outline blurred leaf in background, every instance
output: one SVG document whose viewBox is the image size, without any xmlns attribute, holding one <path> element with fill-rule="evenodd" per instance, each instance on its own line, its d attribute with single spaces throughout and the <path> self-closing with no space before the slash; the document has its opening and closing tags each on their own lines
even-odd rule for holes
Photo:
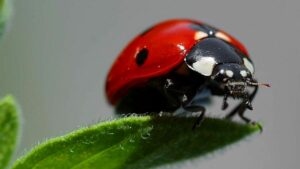
<svg viewBox="0 0 300 169">
<path fill-rule="evenodd" d="M 12 11 L 11 9 L 10 0 L 0 0 L 0 37 L 2 37 L 6 29 L 8 20 L 11 15 L 11 11 Z"/>
<path fill-rule="evenodd" d="M 4 169 L 9 163 L 16 147 L 18 137 L 19 129 L 19 116 L 18 111 L 16 107 L 16 104 L 13 97 L 12 96 L 8 96 L 1 100 L 0 103 L 0 169 Z"/>
<path fill-rule="evenodd" d="M 0 169 L 2 169 L 6 168 L 10 161 L 15 150 L 17 142 L 17 138 L 19 131 L 19 116 L 14 99 L 12 96 L 8 96 L 1 100 L 0 103 Z M 7 25 L 7 23 L 11 14 L 11 10 L 10 1 L 8 0 L 0 0 L 0 38 L 2 37 L 5 32 Z"/>
</svg>

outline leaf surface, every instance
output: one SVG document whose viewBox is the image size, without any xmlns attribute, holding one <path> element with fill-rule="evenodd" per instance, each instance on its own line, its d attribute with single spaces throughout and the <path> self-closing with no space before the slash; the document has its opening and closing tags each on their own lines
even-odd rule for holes
<svg viewBox="0 0 300 169">
<path fill-rule="evenodd" d="M 176 162 L 196 157 L 201 156 L 235 142 L 254 132 L 260 130 L 257 126 L 240 124 L 220 119 L 216 119 L 206 118 L 200 127 L 194 130 L 191 130 L 196 118 L 192 117 L 188 118 L 184 117 L 168 117 L 134 116 L 101 123 L 93 126 L 81 129 L 61 137 L 51 139 L 36 147 L 30 152 L 15 163 L 13 169 L 38 169 L 43 168 L 52 169 L 61 169 L 65 168 L 80 169 L 95 169 L 103 168 L 107 169 L 130 168 L 148 168 Z"/>
</svg>

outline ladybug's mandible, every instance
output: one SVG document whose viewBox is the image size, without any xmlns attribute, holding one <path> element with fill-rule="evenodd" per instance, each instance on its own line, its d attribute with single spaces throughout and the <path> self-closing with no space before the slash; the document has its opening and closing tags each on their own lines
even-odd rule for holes
<svg viewBox="0 0 300 169">
<path fill-rule="evenodd" d="M 246 122 L 251 121 L 243 115 L 246 109 L 252 110 L 251 102 L 255 96 L 260 85 L 269 86 L 268 84 L 258 83 L 254 78 L 254 66 L 245 47 L 236 39 L 227 33 L 210 25 L 197 21 L 185 19 L 180 19 L 176 20 L 169 20 L 159 23 L 140 34 L 128 44 L 115 61 L 108 75 L 106 83 L 106 92 L 109 102 L 117 107 L 117 112 L 124 113 L 138 113 L 168 111 L 173 111 L 177 109 L 181 106 L 185 110 L 191 112 L 201 112 L 196 125 L 204 118 L 205 108 L 200 104 L 204 96 L 214 95 L 223 96 L 224 98 L 222 109 L 224 110 L 228 107 L 227 98 L 230 97 L 241 99 L 241 103 L 228 114 L 226 118 L 230 118 L 237 114 Z M 251 92 L 247 88 L 254 88 Z"/>
</svg>

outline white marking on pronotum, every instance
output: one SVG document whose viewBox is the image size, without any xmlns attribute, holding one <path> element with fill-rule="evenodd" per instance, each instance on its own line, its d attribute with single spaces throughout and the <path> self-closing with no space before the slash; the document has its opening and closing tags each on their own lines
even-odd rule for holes
<svg viewBox="0 0 300 169">
<path fill-rule="evenodd" d="M 229 70 L 227 70 L 225 71 L 227 76 L 229 77 L 233 77 L 233 73 L 234 75 L 233 71 Z"/>
<path fill-rule="evenodd" d="M 196 62 L 192 64 L 192 69 L 193 69 L 201 74 L 205 76 L 210 76 L 212 73 L 213 69 L 216 64 L 216 60 L 212 57 L 202 57 L 201 59 Z"/>
<path fill-rule="evenodd" d="M 246 58 L 243 58 L 244 64 L 247 69 L 252 73 L 250 74 L 254 74 L 254 67 L 250 61 Z"/>
<path fill-rule="evenodd" d="M 232 41 L 231 40 L 230 37 L 225 34 L 226 33 L 221 32 L 217 32 L 215 35 L 215 36 L 228 42 Z"/>
<path fill-rule="evenodd" d="M 208 34 L 204 32 L 200 31 L 199 31 L 195 33 L 194 38 L 196 40 L 198 40 L 208 37 Z"/>
<path fill-rule="evenodd" d="M 247 76 L 247 72 L 245 70 L 241 70 L 240 73 L 242 77 L 246 77 Z"/>
</svg>

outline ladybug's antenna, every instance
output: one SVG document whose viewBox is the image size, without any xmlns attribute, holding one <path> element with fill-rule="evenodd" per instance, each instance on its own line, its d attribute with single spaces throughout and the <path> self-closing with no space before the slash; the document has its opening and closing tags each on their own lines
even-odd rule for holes
<svg viewBox="0 0 300 169">
<path fill-rule="evenodd" d="M 267 83 L 251 82 L 249 81 L 246 83 L 251 86 L 258 86 L 271 87 L 271 85 Z"/>
</svg>

